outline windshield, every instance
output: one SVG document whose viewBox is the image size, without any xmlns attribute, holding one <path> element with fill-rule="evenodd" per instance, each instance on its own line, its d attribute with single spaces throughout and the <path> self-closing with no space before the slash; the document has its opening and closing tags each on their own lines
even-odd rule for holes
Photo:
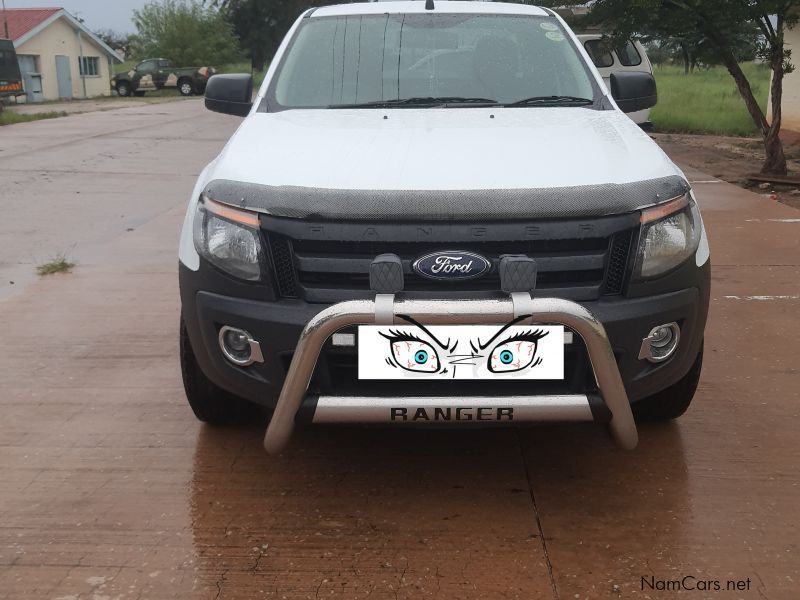
<svg viewBox="0 0 800 600">
<path fill-rule="evenodd" d="M 385 14 L 310 18 L 303 21 L 292 40 L 271 82 L 267 97 L 269 110 L 293 108 L 331 108 L 383 104 L 406 100 L 407 105 L 443 105 L 435 100 L 449 99 L 448 105 L 468 105 L 486 101 L 507 104 L 524 102 L 531 99 L 566 105 L 584 105 L 594 100 L 594 88 L 587 68 L 566 32 L 554 18 L 533 16 L 460 14 Z"/>
</svg>

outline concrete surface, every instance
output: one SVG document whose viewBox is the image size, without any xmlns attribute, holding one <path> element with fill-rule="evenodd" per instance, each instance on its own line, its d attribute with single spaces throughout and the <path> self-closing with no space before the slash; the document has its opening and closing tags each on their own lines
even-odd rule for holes
<svg viewBox="0 0 800 600">
<path fill-rule="evenodd" d="M 797 523 L 800 519 L 800 422 L 798 212 L 722 183 L 696 183 L 712 244 L 715 277 L 705 367 L 698 397 L 689 413 L 676 424 L 642 426 L 640 448 L 630 454 L 614 448 L 604 430 L 591 426 L 546 427 L 520 431 L 414 431 L 306 428 L 296 435 L 286 456 L 270 458 L 261 451 L 262 423 L 246 429 L 214 430 L 196 423 L 182 395 L 177 356 L 178 297 L 176 248 L 183 207 L 196 174 L 237 125 L 238 120 L 203 112 L 199 100 L 84 115 L 8 127 L 0 134 L 0 291 L 0 599 L 337 598 L 674 598 L 677 592 L 643 589 L 642 577 L 663 589 L 669 580 L 719 580 L 723 590 L 682 592 L 679 597 L 796 599 L 800 588 Z M 35 278 L 37 260 L 65 250 L 79 263 L 72 274 Z M 688 170 L 691 180 L 708 181 L 710 177 Z M 747 589 L 725 591 L 729 579 Z"/>
<path fill-rule="evenodd" d="M 101 111 L 124 108 L 147 106 L 151 104 L 155 104 L 183 100 L 184 98 L 175 91 L 174 95 L 166 96 L 153 96 L 121 98 L 117 96 L 83 100 L 79 100 L 39 103 L 29 103 L 11 104 L 5 109 L 21 114 L 38 114 L 50 112 L 64 112 L 72 114 Z"/>
</svg>

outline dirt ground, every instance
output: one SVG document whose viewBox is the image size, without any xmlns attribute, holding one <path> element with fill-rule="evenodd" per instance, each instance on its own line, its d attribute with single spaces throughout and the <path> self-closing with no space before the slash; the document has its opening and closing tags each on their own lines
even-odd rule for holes
<svg viewBox="0 0 800 600">
<path fill-rule="evenodd" d="M 122 98 L 115 96 L 82 100 L 75 100 L 56 102 L 47 102 L 31 104 L 12 104 L 5 107 L 6 110 L 20 114 L 38 114 L 50 112 L 64 112 L 70 114 L 76 114 L 125 108 L 147 106 L 147 105 L 184 100 L 186 99 L 176 93 L 174 96 L 146 96 L 139 98 Z"/>
<path fill-rule="evenodd" d="M 800 186 L 761 184 L 750 181 L 747 177 L 760 171 L 764 155 L 764 148 L 761 139 L 723 136 L 678 134 L 653 134 L 651 135 L 670 156 L 679 158 L 681 164 L 688 165 L 708 173 L 721 180 L 738 185 L 753 192 L 796 208 L 800 208 Z M 800 176 L 800 136 L 785 136 L 784 142 L 790 175 Z"/>
</svg>

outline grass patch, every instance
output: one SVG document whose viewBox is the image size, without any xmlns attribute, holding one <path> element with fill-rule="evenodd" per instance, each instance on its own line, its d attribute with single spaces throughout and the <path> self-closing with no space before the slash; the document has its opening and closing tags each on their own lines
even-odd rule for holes
<svg viewBox="0 0 800 600">
<path fill-rule="evenodd" d="M 4 110 L 0 112 L 0 126 L 9 125 L 20 123 L 67 116 L 67 113 L 63 111 L 55 111 L 27 114 L 19 114 L 11 110 Z"/>
<path fill-rule="evenodd" d="M 725 68 L 719 67 L 698 71 L 685 75 L 681 67 L 655 67 L 654 72 L 658 86 L 659 102 L 652 112 L 651 118 L 656 131 L 663 132 L 713 134 L 739 136 L 751 136 L 758 133 L 732 78 Z M 764 65 L 749 63 L 742 66 L 762 109 L 766 110 L 769 92 L 770 70 Z"/>
<path fill-rule="evenodd" d="M 264 80 L 269 64 L 266 64 L 262 71 L 254 71 L 252 70 L 250 61 L 245 61 L 241 62 L 222 65 L 216 68 L 218 73 L 252 73 L 254 81 L 254 90 L 258 90 Z"/>
<path fill-rule="evenodd" d="M 131 70 L 141 61 L 135 60 L 128 60 L 114 66 L 114 73 L 125 73 Z"/>
<path fill-rule="evenodd" d="M 40 276 L 44 276 L 59 273 L 66 273 L 71 271 L 75 264 L 67 259 L 65 255 L 59 255 L 51 260 L 38 266 L 37 267 L 37 272 Z"/>
</svg>

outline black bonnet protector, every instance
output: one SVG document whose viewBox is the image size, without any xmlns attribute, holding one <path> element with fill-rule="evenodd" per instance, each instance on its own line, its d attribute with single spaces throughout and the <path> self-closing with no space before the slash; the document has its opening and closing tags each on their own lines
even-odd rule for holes
<svg viewBox="0 0 800 600">
<path fill-rule="evenodd" d="M 477 190 L 356 190 L 317 188 L 293 186 L 271 186 L 218 179 L 210 182 L 204 190 L 206 196 L 216 201 L 280 217 L 321 219 L 421 221 L 484 221 L 514 218 L 564 218 L 602 216 L 626 213 L 664 202 L 687 193 L 690 187 L 682 177 L 676 175 L 661 178 L 622 184 L 607 184 L 551 188 Z"/>
</svg>

